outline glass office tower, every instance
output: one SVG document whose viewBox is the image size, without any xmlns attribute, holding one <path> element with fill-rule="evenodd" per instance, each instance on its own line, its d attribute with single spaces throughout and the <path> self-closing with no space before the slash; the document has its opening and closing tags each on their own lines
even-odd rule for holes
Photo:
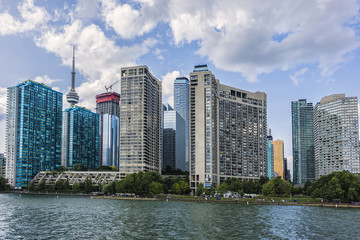
<svg viewBox="0 0 360 240">
<path fill-rule="evenodd" d="M 99 154 L 100 142 L 99 130 L 100 122 L 100 118 L 99 114 L 94 113 L 89 110 L 88 109 L 76 106 L 71 106 L 65 110 L 63 114 L 63 126 L 62 149 L 62 165 L 71 168 L 77 165 L 84 167 L 89 170 L 99 167 L 99 162 L 100 158 Z"/>
<path fill-rule="evenodd" d="M 313 107 L 312 103 L 307 103 L 305 99 L 300 99 L 297 101 L 292 101 L 291 105 L 292 117 L 292 138 L 293 160 L 293 180 L 294 184 L 304 184 L 308 181 L 312 181 L 315 180 L 315 164 L 314 141 L 314 124 L 313 120 L 314 118 Z"/>
<path fill-rule="evenodd" d="M 354 174 L 360 174 L 359 143 L 358 116 L 358 102 L 357 97 L 346 97 L 345 94 L 335 94 L 322 98 L 321 101 L 315 106 L 314 113 L 314 132 L 315 154 L 315 178 L 317 179 L 323 176 L 331 173 L 335 171 L 341 171 L 346 170 Z"/>
<path fill-rule="evenodd" d="M 120 94 L 114 92 L 110 92 L 97 95 L 96 98 L 97 103 L 96 107 L 96 111 L 100 116 L 100 161 L 102 166 L 115 166 L 118 170 L 119 158 L 119 151 L 120 125 L 120 108 L 119 104 L 120 100 Z"/>
<path fill-rule="evenodd" d="M 61 165 L 61 136 L 62 114 L 62 93 L 52 90 L 49 86 L 29 80 L 16 86 L 8 88 L 7 95 L 6 145 L 6 177 L 11 185 L 15 187 L 26 187 L 31 180 L 41 171 L 52 171 Z"/>
<path fill-rule="evenodd" d="M 164 117 L 163 140 L 163 170 L 169 165 L 173 170 L 180 169 L 184 171 L 186 170 L 185 162 L 186 157 L 185 146 L 185 122 L 178 112 L 172 108 L 168 105 L 169 106 L 165 106 Z"/>
<path fill-rule="evenodd" d="M 185 122 L 185 170 L 189 172 L 189 97 L 190 85 L 189 80 L 185 77 L 179 77 L 175 79 L 174 84 L 174 108 L 180 115 L 183 118 Z"/>
</svg>

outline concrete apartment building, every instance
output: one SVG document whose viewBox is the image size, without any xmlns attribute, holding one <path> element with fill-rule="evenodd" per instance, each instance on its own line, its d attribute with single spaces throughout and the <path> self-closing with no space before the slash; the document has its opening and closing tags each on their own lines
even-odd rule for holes
<svg viewBox="0 0 360 240">
<path fill-rule="evenodd" d="M 253 179 L 258 179 L 262 176 L 266 176 L 267 172 L 266 162 L 267 158 L 266 133 L 267 125 L 266 102 L 266 94 L 262 92 L 257 92 L 253 93 L 228 86 L 220 84 L 210 70 L 209 72 L 207 65 L 196 65 L 190 76 L 190 142 L 189 146 L 190 156 L 190 187 L 194 192 L 199 183 L 204 183 L 205 187 L 209 188 L 212 183 L 218 184 L 230 178 L 234 177 L 240 180 Z"/>
<path fill-rule="evenodd" d="M 142 171 L 148 171 L 161 172 L 162 160 L 162 83 L 151 74 L 147 66 L 136 66 L 132 67 L 126 67 L 121 69 L 121 91 L 120 114 L 120 151 L 119 172 L 130 173 Z"/>
<path fill-rule="evenodd" d="M 335 171 L 341 171 L 346 170 L 354 174 L 360 174 L 359 143 L 358 114 L 358 102 L 357 97 L 346 97 L 345 94 L 335 94 L 322 98 L 321 101 L 315 106 L 314 113 L 314 133 L 315 155 L 315 178 L 317 179 L 323 176 L 331 173 Z"/>
</svg>

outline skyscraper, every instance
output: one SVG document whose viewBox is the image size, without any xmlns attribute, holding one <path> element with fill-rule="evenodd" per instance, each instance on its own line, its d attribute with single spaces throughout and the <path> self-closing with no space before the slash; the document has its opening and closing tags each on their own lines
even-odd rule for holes
<svg viewBox="0 0 360 240">
<path fill-rule="evenodd" d="M 283 179 L 285 179 L 285 170 L 286 172 L 284 161 L 284 144 L 282 140 L 273 140 L 271 144 L 272 144 L 273 154 L 274 171 L 274 175 L 275 177 L 279 176 Z"/>
<path fill-rule="evenodd" d="M 273 154 L 273 150 L 271 142 L 272 142 L 273 138 L 271 135 L 271 129 L 269 129 L 269 133 L 267 137 L 267 176 L 270 180 L 273 176 L 274 178 L 274 163 Z"/>
<path fill-rule="evenodd" d="M 63 114 L 63 126 L 62 149 L 62 165 L 66 167 L 72 168 L 76 165 L 84 167 L 89 170 L 94 169 L 99 167 L 100 157 L 99 153 L 100 147 L 100 138 L 99 134 L 100 118 L 99 114 L 94 113 L 87 109 L 77 106 L 71 106 L 65 110 Z"/>
<path fill-rule="evenodd" d="M 120 114 L 120 159 L 119 168 L 120 172 L 130 173 L 142 171 L 150 171 L 161 172 L 162 160 L 162 152 L 161 148 L 162 142 L 162 97 L 161 82 L 152 75 L 146 66 L 136 66 L 121 68 L 121 91 Z"/>
<path fill-rule="evenodd" d="M 63 166 L 72 168 L 76 165 L 84 167 L 90 170 L 99 167 L 100 158 L 99 154 L 100 148 L 99 130 L 100 122 L 99 124 L 100 118 L 99 114 L 94 113 L 87 109 L 76 105 L 79 101 L 79 97 L 75 91 L 75 47 L 73 53 L 71 88 L 70 92 L 66 95 L 68 103 L 70 103 L 70 107 L 63 112 L 62 141 L 61 162 Z"/>
<path fill-rule="evenodd" d="M 314 110 L 314 132 L 315 154 L 315 178 L 317 179 L 324 175 L 330 174 L 335 171 L 339 171 L 346 170 L 354 174 L 360 174 L 359 143 L 358 116 L 358 102 L 357 97 L 346 97 L 345 94 L 334 94 L 321 99 L 320 103 L 317 103 Z"/>
<path fill-rule="evenodd" d="M 3 153 L 0 153 L 0 176 L 5 177 L 5 167 L 6 159 Z"/>
<path fill-rule="evenodd" d="M 189 97 L 190 85 L 189 80 L 185 77 L 179 77 L 175 79 L 174 84 L 174 108 L 180 115 L 185 121 L 185 170 L 189 172 Z"/>
<path fill-rule="evenodd" d="M 120 108 L 119 104 L 120 100 L 120 94 L 113 92 L 108 92 L 96 96 L 97 103 L 96 107 L 96 111 L 100 116 L 100 161 L 102 166 L 114 166 L 118 169 L 119 159 L 119 138 L 120 130 L 119 126 L 120 122 Z"/>
<path fill-rule="evenodd" d="M 185 164 L 186 153 L 185 150 L 185 122 L 178 112 L 169 105 L 165 106 L 164 117 L 163 140 L 163 170 L 168 166 L 172 168 L 172 170 L 180 169 L 184 171 L 186 167 Z"/>
<path fill-rule="evenodd" d="M 308 181 L 312 181 L 315 180 L 315 164 L 314 141 L 314 122 L 313 107 L 312 103 L 307 103 L 305 99 L 300 99 L 297 101 L 292 101 L 291 109 L 292 113 L 292 138 L 293 160 L 293 180 L 294 184 L 304 184 Z"/>
<path fill-rule="evenodd" d="M 62 102 L 62 93 L 53 90 L 49 87 L 43 84 L 28 80 L 16 86 L 8 88 L 7 95 L 7 110 L 6 133 L 6 177 L 11 185 L 17 187 L 26 187 L 27 185 L 38 172 L 55 170 L 61 163 L 61 144 Z"/>
<path fill-rule="evenodd" d="M 190 145 L 190 186 L 193 191 L 196 189 L 199 183 L 204 183 L 205 187 L 210 187 L 212 183 L 220 184 L 222 182 L 233 177 L 243 180 L 248 179 L 258 179 L 262 176 L 266 176 L 266 161 L 267 157 L 266 140 L 267 119 L 266 108 L 266 94 L 262 92 L 258 92 L 254 93 L 222 85 L 208 69 L 207 65 L 197 65 L 192 73 L 190 73 Z"/>
</svg>

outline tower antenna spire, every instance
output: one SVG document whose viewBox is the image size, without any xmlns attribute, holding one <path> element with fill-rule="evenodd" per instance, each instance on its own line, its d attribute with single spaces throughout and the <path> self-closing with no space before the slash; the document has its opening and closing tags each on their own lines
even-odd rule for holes
<svg viewBox="0 0 360 240">
<path fill-rule="evenodd" d="M 73 59 L 72 63 L 71 82 L 71 87 L 70 92 L 66 95 L 67 101 L 72 106 L 73 106 L 79 102 L 79 97 L 75 90 L 75 44 L 73 47 Z"/>
</svg>

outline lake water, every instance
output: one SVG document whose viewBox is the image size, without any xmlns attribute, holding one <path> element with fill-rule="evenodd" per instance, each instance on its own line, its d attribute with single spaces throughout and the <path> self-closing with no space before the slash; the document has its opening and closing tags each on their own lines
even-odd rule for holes
<svg viewBox="0 0 360 240">
<path fill-rule="evenodd" d="M 0 194 L 0 239 L 360 239 L 360 209 L 351 209 L 316 207 L 224 204 L 176 202 L 142 201 L 93 199 L 88 197 L 64 196 L 46 196 L 10 194 Z"/>
</svg>

